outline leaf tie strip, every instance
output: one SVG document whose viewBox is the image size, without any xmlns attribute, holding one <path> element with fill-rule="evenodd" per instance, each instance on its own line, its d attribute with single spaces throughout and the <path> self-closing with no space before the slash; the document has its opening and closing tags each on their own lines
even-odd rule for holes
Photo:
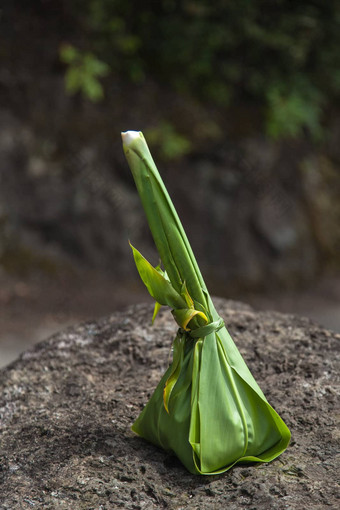
<svg viewBox="0 0 340 510">
<path fill-rule="evenodd" d="M 188 331 L 184 332 L 193 338 L 203 338 L 210 334 L 210 333 L 219 331 L 225 324 L 222 318 L 219 318 L 219 320 L 209 323 L 201 327 Z"/>
</svg>

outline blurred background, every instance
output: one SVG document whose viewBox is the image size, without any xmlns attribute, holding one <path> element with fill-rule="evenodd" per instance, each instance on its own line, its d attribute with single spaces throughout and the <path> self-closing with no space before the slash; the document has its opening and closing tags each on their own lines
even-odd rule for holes
<svg viewBox="0 0 340 510">
<path fill-rule="evenodd" d="M 138 2 L 134 0 L 3 0 L 0 10 L 0 363 L 5 365 L 29 345 L 70 324 L 104 315 L 132 303 L 149 299 L 134 266 L 127 239 L 156 265 L 158 261 L 134 184 L 122 152 L 120 131 L 142 129 L 188 234 L 211 293 L 248 302 L 258 309 L 272 309 L 306 315 L 330 328 L 340 330 L 340 51 L 340 9 L 337 1 L 280 0 L 196 1 L 163 0 Z"/>
</svg>

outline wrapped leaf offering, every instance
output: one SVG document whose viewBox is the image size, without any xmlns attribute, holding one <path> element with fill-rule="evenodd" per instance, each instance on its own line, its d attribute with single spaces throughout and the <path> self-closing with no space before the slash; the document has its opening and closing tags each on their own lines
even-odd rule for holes
<svg viewBox="0 0 340 510">
<path fill-rule="evenodd" d="M 154 267 L 132 246 L 133 254 L 138 271 L 149 292 L 156 302 L 153 321 L 161 305 L 169 306 L 179 327 L 173 343 L 173 360 L 150 399 L 132 427 L 134 432 L 163 449 L 174 452 L 190 472 L 197 474 L 217 474 L 226 471 L 237 463 L 268 462 L 280 455 L 289 444 L 290 432 L 284 422 L 270 405 L 250 372 L 227 330 L 223 320 L 215 309 L 178 216 L 156 167 L 142 133 L 133 131 L 122 133 L 124 151 L 131 169 L 164 270 L 159 267 Z"/>
</svg>

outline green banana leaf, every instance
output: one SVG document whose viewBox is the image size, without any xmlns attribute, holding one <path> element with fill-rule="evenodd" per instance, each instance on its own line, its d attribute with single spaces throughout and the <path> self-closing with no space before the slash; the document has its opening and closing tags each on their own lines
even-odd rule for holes
<svg viewBox="0 0 340 510">
<path fill-rule="evenodd" d="M 149 401 L 133 425 L 132 430 L 142 437 L 165 450 L 174 452 L 191 473 L 210 475 L 222 473 L 238 463 L 269 462 L 281 454 L 288 446 L 290 439 L 290 431 L 275 410 L 271 407 L 252 375 L 227 330 L 223 321 L 215 309 L 180 221 L 141 132 L 129 131 L 122 134 L 124 151 L 136 184 L 158 252 L 165 269 L 155 268 L 132 246 L 133 254 L 138 271 L 145 285 L 156 302 L 153 321 L 161 305 L 169 306 L 179 328 L 173 343 L 173 361 L 159 383 Z"/>
</svg>

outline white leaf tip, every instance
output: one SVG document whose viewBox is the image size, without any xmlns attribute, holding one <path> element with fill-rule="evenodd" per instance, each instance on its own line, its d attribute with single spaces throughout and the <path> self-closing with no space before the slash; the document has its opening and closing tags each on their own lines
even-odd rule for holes
<svg viewBox="0 0 340 510">
<path fill-rule="evenodd" d="M 121 134 L 123 142 L 126 146 L 129 146 L 134 140 L 138 139 L 141 135 L 142 134 L 138 131 L 125 131 L 127 132 L 122 132 Z"/>
</svg>

